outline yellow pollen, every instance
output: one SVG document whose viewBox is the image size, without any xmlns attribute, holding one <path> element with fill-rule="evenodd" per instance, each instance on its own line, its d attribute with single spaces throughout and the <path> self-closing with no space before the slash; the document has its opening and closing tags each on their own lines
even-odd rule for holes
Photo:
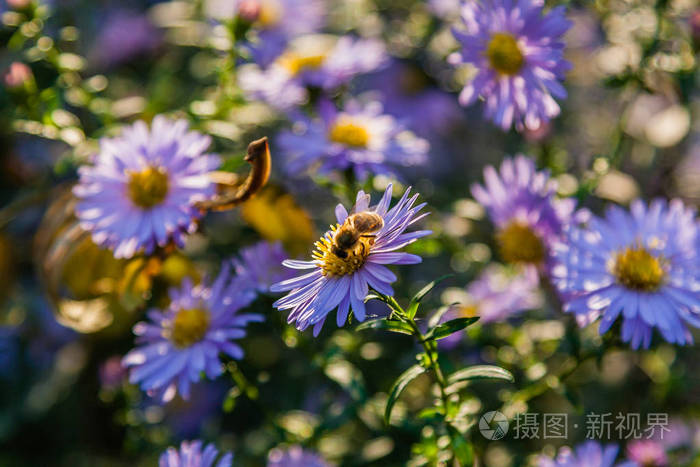
<svg viewBox="0 0 700 467">
<path fill-rule="evenodd" d="M 257 20 L 259 25 L 264 28 L 269 28 L 278 24 L 282 17 L 282 8 L 276 0 L 267 0 L 260 3 L 260 12 Z"/>
<path fill-rule="evenodd" d="M 329 139 L 334 142 L 357 148 L 366 148 L 369 141 L 369 133 L 365 128 L 352 122 L 339 120 L 331 127 L 329 134 Z"/>
<path fill-rule="evenodd" d="M 209 312 L 198 308 L 180 310 L 176 315 L 173 321 L 171 339 L 175 346 L 181 348 L 186 348 L 202 340 L 206 334 L 209 327 Z"/>
<path fill-rule="evenodd" d="M 321 67 L 326 59 L 326 55 L 311 55 L 305 56 L 292 52 L 290 52 L 285 54 L 279 59 L 282 66 L 283 66 L 293 75 L 297 75 L 304 71 L 317 69 Z"/>
<path fill-rule="evenodd" d="M 541 263 L 545 257 L 545 248 L 540 238 L 528 225 L 516 221 L 511 223 L 497 233 L 496 238 L 498 244 L 501 257 L 507 262 L 514 263 Z"/>
<path fill-rule="evenodd" d="M 524 63 L 524 58 L 516 40 L 511 34 L 500 32 L 492 35 L 486 50 L 486 55 L 493 69 L 504 75 L 514 75 L 520 71 Z"/>
<path fill-rule="evenodd" d="M 655 257 L 642 247 L 630 247 L 623 251 L 617 253 L 615 259 L 612 271 L 618 282 L 631 289 L 649 292 L 657 290 L 662 283 L 665 275 L 660 259 Z"/>
<path fill-rule="evenodd" d="M 357 245 L 351 250 L 347 251 L 348 255 L 346 258 L 341 258 L 332 252 L 333 239 L 333 235 L 340 225 L 336 224 L 335 226 L 331 226 L 331 233 L 327 234 L 315 243 L 317 249 L 311 254 L 315 259 L 320 261 L 320 267 L 324 276 L 337 277 L 352 274 L 362 267 L 370 253 L 372 247 L 374 243 L 374 238 L 368 237 L 361 237 Z"/>
<path fill-rule="evenodd" d="M 149 167 L 139 172 L 132 172 L 128 174 L 129 178 L 127 185 L 128 195 L 135 205 L 144 209 L 148 209 L 162 202 L 168 194 L 169 186 L 168 174 L 163 168 Z"/>
</svg>

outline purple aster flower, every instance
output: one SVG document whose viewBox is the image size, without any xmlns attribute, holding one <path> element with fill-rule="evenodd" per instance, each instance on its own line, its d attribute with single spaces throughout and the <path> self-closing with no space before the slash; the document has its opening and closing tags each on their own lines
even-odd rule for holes
<svg viewBox="0 0 700 467">
<path fill-rule="evenodd" d="M 350 36 L 337 37 L 321 35 L 306 35 L 298 38 L 291 43 L 288 49 L 271 64 L 263 69 L 253 64 L 241 67 L 239 74 L 239 85 L 250 98 L 262 100 L 273 107 L 283 110 L 288 110 L 305 102 L 308 98 L 307 87 L 321 88 L 325 90 L 331 90 L 349 82 L 356 75 L 376 70 L 388 60 L 383 43 L 372 39 L 357 39 Z"/>
<path fill-rule="evenodd" d="M 157 245 L 161 247 L 172 241 L 179 246 L 183 245 L 185 234 L 193 232 L 202 213 L 193 205 L 214 194 L 215 187 L 207 175 L 220 165 L 219 156 L 203 153 L 210 146 L 210 137 L 189 130 L 185 120 L 170 121 L 160 115 L 153 120 L 150 132 L 145 122 L 140 121 L 124 129 L 120 138 L 102 138 L 100 151 L 94 159 L 94 165 L 80 167 L 80 180 L 72 192 L 80 199 L 76 211 L 81 227 L 90 232 L 95 243 L 113 249 L 116 258 L 129 258 L 142 249 L 149 255 Z"/>
<path fill-rule="evenodd" d="M 539 277 L 535 268 L 508 268 L 493 262 L 477 278 L 468 285 L 466 292 L 465 302 L 450 308 L 440 320 L 443 322 L 460 317 L 479 317 L 482 324 L 501 321 L 522 311 L 539 308 L 543 302 L 539 289 Z M 438 342 L 441 347 L 449 349 L 457 345 L 462 337 L 462 333 L 455 333 Z"/>
<path fill-rule="evenodd" d="M 416 264 L 422 260 L 418 255 L 395 251 L 432 232 L 424 230 L 404 233 L 408 227 L 428 214 L 417 214 L 426 204 L 413 206 L 417 198 L 417 194 L 409 198 L 410 188 L 406 191 L 397 204 L 389 210 L 393 186 L 389 185 L 379 203 L 370 209 L 370 196 L 362 191 L 358 192 L 353 214 L 371 211 L 383 218 L 383 227 L 373 236 L 361 237 L 355 247 L 346 252 L 346 258 L 339 257 L 332 249 L 334 234 L 349 216 L 348 211 L 339 203 L 335 211 L 338 224 L 332 227 L 316 244 L 317 248 L 312 261 L 287 260 L 282 264 L 293 269 L 311 269 L 312 271 L 295 278 L 273 285 L 270 291 L 277 292 L 291 291 L 286 296 L 276 301 L 274 306 L 281 310 L 291 310 L 288 319 L 289 323 L 295 322 L 298 330 L 305 330 L 309 325 L 314 325 L 314 336 L 318 335 L 329 313 L 337 307 L 337 323 L 339 327 L 345 323 L 351 308 L 357 320 L 364 321 L 366 315 L 364 300 L 370 287 L 384 295 L 394 295 L 391 285 L 397 278 L 384 264 Z"/>
<path fill-rule="evenodd" d="M 603 446 L 599 443 L 595 441 L 589 440 L 577 446 L 573 452 L 569 447 L 560 447 L 557 457 L 553 459 L 542 455 L 538 460 L 538 467 L 612 467 L 618 452 L 618 446 L 613 444 Z"/>
<path fill-rule="evenodd" d="M 232 261 L 233 266 L 237 276 L 237 280 L 247 282 L 247 286 L 251 292 L 255 295 L 259 293 L 268 293 L 272 284 L 279 282 L 286 279 L 293 278 L 294 272 L 282 266 L 283 261 L 289 259 L 289 255 L 285 251 L 280 242 L 273 242 L 262 241 L 250 246 L 242 249 Z"/>
<path fill-rule="evenodd" d="M 616 206 L 610 208 L 604 218 L 594 217 L 587 226 L 571 226 L 565 238 L 556 248 L 552 271 L 553 281 L 564 301 L 564 311 L 574 313 L 583 325 L 601 316 L 600 334 L 607 332 L 618 317 L 622 317 L 622 339 L 636 348 L 649 346 L 653 328 L 657 328 L 666 341 L 679 344 L 692 343 L 692 338 L 685 325 L 700 326 L 700 262 L 698 256 L 698 227 L 694 211 L 685 207 L 680 200 L 670 201 L 657 200 L 648 205 L 638 200 L 631 204 L 630 212 Z"/>
<path fill-rule="evenodd" d="M 636 440 L 631 442 L 627 445 L 626 452 L 628 460 L 633 462 L 642 467 L 666 467 L 670 464 L 663 445 L 659 442 L 654 440 Z"/>
<path fill-rule="evenodd" d="M 452 64 L 472 64 L 477 70 L 475 77 L 462 91 L 459 97 L 460 103 L 465 106 L 471 105 L 479 96 L 485 100 L 485 115 L 506 131 L 514 122 L 517 129 L 538 128 L 541 123 L 558 115 L 561 109 L 553 97 L 565 98 L 567 94 L 560 82 L 571 65 L 563 57 L 564 42 L 560 39 L 572 24 L 565 19 L 563 6 L 551 9 L 546 15 L 542 15 L 543 0 L 486 0 L 482 3 L 472 0 L 462 6 L 462 17 L 464 28 L 452 31 L 461 46 L 461 51 L 453 54 L 448 58 Z"/>
<path fill-rule="evenodd" d="M 189 279 L 184 279 L 181 289 L 170 289 L 171 304 L 166 310 L 152 310 L 148 312 L 149 322 L 140 322 L 133 328 L 139 345 L 124 357 L 123 364 L 130 367 L 130 383 L 139 383 L 142 389 L 166 402 L 170 401 L 178 391 L 185 400 L 189 397 L 191 383 L 199 381 L 202 372 L 212 380 L 223 372 L 219 354 L 223 353 L 235 359 L 243 358 L 242 348 L 231 340 L 245 337 L 245 327 L 249 322 L 262 321 L 263 317 L 257 314 L 237 313 L 240 309 L 251 303 L 252 297 L 247 292 L 247 284 L 230 276 L 230 267 L 224 263 L 221 273 L 211 287 L 202 285 L 194 286 Z"/>
<path fill-rule="evenodd" d="M 429 143 L 406 130 L 390 115 L 382 114 L 382 106 L 377 101 L 364 104 L 354 101 L 347 104 L 344 110 L 340 111 L 331 103 L 324 101 L 320 106 L 318 120 L 300 116 L 295 123 L 296 131 L 282 131 L 278 138 L 279 147 L 288 157 L 286 171 L 294 176 L 313 167 L 323 174 L 352 168 L 358 178 L 364 180 L 368 174 L 394 174 L 393 167 L 418 165 L 426 162 Z"/>
<path fill-rule="evenodd" d="M 169 447 L 166 451 L 162 453 L 159 459 L 159 467 L 231 467 L 233 459 L 232 453 L 227 453 L 220 457 L 217 463 L 216 459 L 219 457 L 219 452 L 213 444 L 209 444 L 202 449 L 203 445 L 202 441 L 198 440 L 192 441 L 183 441 L 178 450 L 174 447 Z"/>
<path fill-rule="evenodd" d="M 145 14 L 126 10 L 119 10 L 107 16 L 106 23 L 102 25 L 91 54 L 98 63 L 105 66 L 114 66 L 140 55 L 152 52 L 161 44 L 161 38 L 158 31 Z"/>
<path fill-rule="evenodd" d="M 285 450 L 279 449 L 274 449 L 269 452 L 267 467 L 328 467 L 329 465 L 317 454 L 311 451 L 303 450 L 301 446 L 295 445 Z"/>
<path fill-rule="evenodd" d="M 428 78 L 419 68 L 394 60 L 388 67 L 367 77 L 366 82 L 362 88 L 373 94 L 379 94 L 385 112 L 398 118 L 408 127 L 420 135 L 427 138 L 435 135 L 446 134 L 463 118 L 463 111 L 450 94 L 437 88 L 429 83 Z"/>
<path fill-rule="evenodd" d="M 501 258 L 510 263 L 541 265 L 546 261 L 553 244 L 561 235 L 564 227 L 570 220 L 576 203 L 571 199 L 561 200 L 555 199 L 557 183 L 550 179 L 548 171 L 537 171 L 534 162 L 525 156 L 519 155 L 512 159 L 507 157 L 502 163 L 498 173 L 493 166 L 487 166 L 484 170 L 485 187 L 478 184 L 472 185 L 472 193 L 475 199 L 485 206 L 492 221 L 497 229 L 496 237 Z"/>
</svg>

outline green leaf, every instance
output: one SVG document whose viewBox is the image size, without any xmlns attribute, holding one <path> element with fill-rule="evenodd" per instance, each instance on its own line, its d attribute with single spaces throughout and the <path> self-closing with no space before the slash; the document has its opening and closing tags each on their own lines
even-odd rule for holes
<svg viewBox="0 0 700 467">
<path fill-rule="evenodd" d="M 460 382 L 472 380 L 489 379 L 497 379 L 512 382 L 514 381 L 514 377 L 509 371 L 497 366 L 489 365 L 477 365 L 459 370 L 448 376 L 447 380 L 447 384 L 450 385 Z"/>
<path fill-rule="evenodd" d="M 357 331 L 368 329 L 386 330 L 388 331 L 411 335 L 413 334 L 413 331 L 409 324 L 399 321 L 391 321 L 384 319 L 377 319 L 379 320 L 366 321 L 356 327 Z"/>
<path fill-rule="evenodd" d="M 465 328 L 478 321 L 479 317 L 470 317 L 468 318 L 457 318 L 446 322 L 431 329 L 425 336 L 426 340 L 432 340 L 430 339 L 438 340 L 446 337 Z"/>
<path fill-rule="evenodd" d="M 402 374 L 398 378 L 391 389 L 387 403 L 384 416 L 386 424 L 389 425 L 390 421 L 391 413 L 396 402 L 403 391 L 411 381 L 426 371 L 425 367 L 418 365 L 414 365 Z"/>
<path fill-rule="evenodd" d="M 417 293 L 413 297 L 410 302 L 407 311 L 408 316 L 413 319 L 423 298 L 434 289 L 435 286 L 442 281 L 453 276 L 453 274 L 449 274 L 440 277 L 436 279 L 428 284 Z"/>
<path fill-rule="evenodd" d="M 459 304 L 459 302 L 455 302 L 441 307 L 428 319 L 428 328 L 432 328 L 438 325 L 444 314 L 448 312 L 451 308 Z"/>
<path fill-rule="evenodd" d="M 450 424 L 447 424 L 447 428 L 449 433 L 450 439 L 454 454 L 460 465 L 466 467 L 472 466 L 474 462 L 472 445 L 467 441 L 462 433 Z"/>
</svg>

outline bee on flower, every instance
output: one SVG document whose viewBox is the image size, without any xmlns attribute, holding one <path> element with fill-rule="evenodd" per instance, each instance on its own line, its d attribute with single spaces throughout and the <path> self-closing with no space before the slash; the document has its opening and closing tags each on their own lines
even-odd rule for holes
<svg viewBox="0 0 700 467">
<path fill-rule="evenodd" d="M 289 292 L 286 296 L 276 301 L 274 306 L 281 310 L 291 310 L 287 322 L 294 323 L 300 331 L 312 326 L 315 337 L 319 333 L 329 313 L 337 308 L 337 326 L 343 326 L 351 310 L 358 321 L 364 321 L 366 316 L 364 300 L 371 288 L 385 295 L 393 295 L 392 283 L 398 278 L 384 265 L 393 264 L 415 264 L 422 261 L 418 255 L 395 251 L 431 233 L 425 229 L 406 233 L 406 229 L 428 214 L 418 214 L 425 204 L 414 205 L 419 195 L 409 197 L 410 189 L 406 191 L 397 204 L 389 210 L 393 187 L 389 185 L 379 203 L 370 208 L 370 196 L 361 191 L 357 193 L 356 203 L 350 214 L 341 203 L 335 208 L 337 223 L 317 242 L 312 261 L 287 260 L 283 264 L 289 268 L 311 271 L 292 279 L 283 281 L 272 286 L 271 292 Z M 353 223 L 356 215 L 368 212 L 380 227 L 358 232 L 354 242 L 341 241 L 339 245 L 337 232 L 350 228 L 345 223 Z M 339 248 L 343 253 L 337 254 Z"/>
</svg>

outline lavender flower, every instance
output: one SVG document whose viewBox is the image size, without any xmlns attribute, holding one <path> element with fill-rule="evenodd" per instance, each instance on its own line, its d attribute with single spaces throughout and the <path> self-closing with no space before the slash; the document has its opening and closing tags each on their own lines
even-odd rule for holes
<svg viewBox="0 0 700 467">
<path fill-rule="evenodd" d="M 266 67 L 284 51 L 289 41 L 299 36 L 317 31 L 322 27 L 325 19 L 325 5 L 323 0 L 206 0 L 205 5 L 205 13 L 212 18 L 223 21 L 230 20 L 237 15 L 252 23 L 253 29 L 256 35 L 251 41 L 247 41 L 243 44 L 250 52 L 255 62 L 261 66 Z"/>
<path fill-rule="evenodd" d="M 367 39 L 356 39 L 349 36 L 339 37 L 316 35 L 301 36 L 291 43 L 289 48 L 265 69 L 253 64 L 241 67 L 239 74 L 239 85 L 250 98 L 261 100 L 278 109 L 288 110 L 303 103 L 308 99 L 307 87 L 321 88 L 325 90 L 331 90 L 349 82 L 354 76 L 375 70 L 386 62 L 387 57 L 383 44 L 377 40 Z"/>
<path fill-rule="evenodd" d="M 161 38 L 159 32 L 144 14 L 127 10 L 118 10 L 108 16 L 105 23 L 101 28 L 94 47 L 91 53 L 95 60 L 103 66 L 114 66 L 127 61 L 136 56 L 152 52 L 161 44 Z"/>
<path fill-rule="evenodd" d="M 203 441 L 197 440 L 192 441 L 183 441 L 178 450 L 174 447 L 169 447 L 166 451 L 162 453 L 159 459 L 159 467 L 231 467 L 234 456 L 230 453 L 223 454 L 216 463 L 219 452 L 213 444 L 209 444 L 202 450 Z"/>
<path fill-rule="evenodd" d="M 158 115 L 154 120 L 150 131 L 144 122 L 140 121 L 124 129 L 122 137 L 101 139 L 101 152 L 94 158 L 94 165 L 81 167 L 79 184 L 75 186 L 73 192 L 80 200 L 75 211 L 82 228 L 91 232 L 94 243 L 113 249 L 116 258 L 129 258 L 142 249 L 149 255 L 157 245 L 161 247 L 172 241 L 179 246 L 183 245 L 185 233 L 192 233 L 201 214 L 194 204 L 211 196 L 214 192 L 214 186 L 207 175 L 220 164 L 220 157 L 203 153 L 210 144 L 210 137 L 189 130 L 185 120 L 171 121 Z"/>
<path fill-rule="evenodd" d="M 601 316 L 600 334 L 607 332 L 618 317 L 622 317 L 622 339 L 636 348 L 649 346 L 653 328 L 657 328 L 666 341 L 679 344 L 692 343 L 692 338 L 685 325 L 700 326 L 700 263 L 698 253 L 698 224 L 693 210 L 685 207 L 681 201 L 655 201 L 648 206 L 643 202 L 638 200 L 632 203 L 630 213 L 617 206 L 609 208 L 604 219 L 594 217 L 588 226 L 570 228 L 564 241 L 557 245 L 552 273 L 553 281 L 564 299 L 564 311 L 574 313 L 583 325 Z"/>
<path fill-rule="evenodd" d="M 497 229 L 496 237 L 501 257 L 507 262 L 525 264 L 540 265 L 547 260 L 552 246 L 562 233 L 564 226 L 570 221 L 575 205 L 573 200 L 559 200 L 555 198 L 556 190 L 556 182 L 550 179 L 547 171 L 537 171 L 534 162 L 525 156 L 519 155 L 512 159 L 508 158 L 503 161 L 500 167 L 500 175 L 491 165 L 484 169 L 485 187 L 478 184 L 472 185 L 472 193 L 475 199 L 485 206 L 492 221 Z"/>
<path fill-rule="evenodd" d="M 316 244 L 313 261 L 285 261 L 283 265 L 295 269 L 313 270 L 296 278 L 280 282 L 270 287 L 273 292 L 292 291 L 287 295 L 275 302 L 274 306 L 281 310 L 291 310 L 288 322 L 296 322 L 296 327 L 302 331 L 313 324 L 315 337 L 319 333 L 329 312 L 337 307 L 337 325 L 342 326 L 346 321 L 351 307 L 356 318 L 363 322 L 366 316 L 364 300 L 370 287 L 383 294 L 394 295 L 391 285 L 397 278 L 384 264 L 415 264 L 421 261 L 420 256 L 395 251 L 430 233 L 424 230 L 404 233 L 406 229 L 427 214 L 416 215 L 426 204 L 413 206 L 417 198 L 417 194 L 408 199 L 410 188 L 406 191 L 397 204 L 388 210 L 393 187 L 389 185 L 378 205 L 370 209 L 370 196 L 361 191 L 357 195 L 353 213 L 372 211 L 382 216 L 384 224 L 374 237 L 362 237 L 357 248 L 350 251 L 346 258 L 339 258 L 331 249 L 334 233 L 348 216 L 348 211 L 339 203 L 335 211 L 338 224 L 332 227 Z"/>
<path fill-rule="evenodd" d="M 343 111 L 339 111 L 331 104 L 324 101 L 320 107 L 320 119 L 314 120 L 300 116 L 296 123 L 298 131 L 283 131 L 278 138 L 279 147 L 288 157 L 286 171 L 293 175 L 316 166 L 319 173 L 325 174 L 351 168 L 359 179 L 365 179 L 368 174 L 393 174 L 393 166 L 409 166 L 421 164 L 426 161 L 429 143 L 407 131 L 391 116 L 382 114 L 382 106 L 377 101 L 363 105 L 353 100 Z"/>
<path fill-rule="evenodd" d="M 151 310 L 148 314 L 150 322 L 140 322 L 133 328 L 139 345 L 124 357 L 123 364 L 131 368 L 130 383 L 139 383 L 142 389 L 161 398 L 164 403 L 170 401 L 178 391 L 185 400 L 189 397 L 191 383 L 198 381 L 202 372 L 212 380 L 223 372 L 218 353 L 223 353 L 235 359 L 243 358 L 243 349 L 231 340 L 245 337 L 245 327 L 249 322 L 262 321 L 263 317 L 257 314 L 237 313 L 240 309 L 248 305 L 253 299 L 247 292 L 247 283 L 230 277 L 228 264 L 224 264 L 221 272 L 211 287 L 203 285 L 193 286 L 189 279 L 185 279 L 180 289 L 170 289 L 171 304 L 166 310 Z"/>
<path fill-rule="evenodd" d="M 274 449 L 269 452 L 268 457 L 267 467 L 328 467 L 329 465 L 317 454 L 311 451 L 303 450 L 301 446 L 295 445 L 285 450 L 279 449 Z"/>
<path fill-rule="evenodd" d="M 560 82 L 571 65 L 563 57 L 564 44 L 560 37 L 572 26 L 564 17 L 564 6 L 557 7 L 542 16 L 543 0 L 495 0 L 480 2 L 469 0 L 462 8 L 463 29 L 456 29 L 452 32 L 461 45 L 461 51 L 451 55 L 448 60 L 453 64 L 469 63 L 476 67 L 477 73 L 473 80 L 463 89 L 459 97 L 460 103 L 465 106 L 471 105 L 479 96 L 485 100 L 485 115 L 506 131 L 513 123 L 520 131 L 525 127 L 535 130 L 544 122 L 558 115 L 561 109 L 553 97 L 565 98 L 567 94 Z"/>
<path fill-rule="evenodd" d="M 666 454 L 664 447 L 659 441 L 651 440 L 634 440 L 629 443 L 626 449 L 627 459 L 635 463 L 639 466 L 646 467 L 667 467 L 669 464 L 669 460 Z"/>
<path fill-rule="evenodd" d="M 285 251 L 280 242 L 273 243 L 265 241 L 261 241 L 251 246 L 242 249 L 232 261 L 233 266 L 237 276 L 237 280 L 242 281 L 254 296 L 260 293 L 268 293 L 272 284 L 293 277 L 293 272 L 282 266 L 282 262 L 290 257 Z"/>
<path fill-rule="evenodd" d="M 568 447 L 560 448 L 558 456 L 554 459 L 542 455 L 538 460 L 538 467 L 612 467 L 618 452 L 618 446 L 613 444 L 604 447 L 600 443 L 591 440 L 578 445 L 574 452 Z"/>
</svg>

